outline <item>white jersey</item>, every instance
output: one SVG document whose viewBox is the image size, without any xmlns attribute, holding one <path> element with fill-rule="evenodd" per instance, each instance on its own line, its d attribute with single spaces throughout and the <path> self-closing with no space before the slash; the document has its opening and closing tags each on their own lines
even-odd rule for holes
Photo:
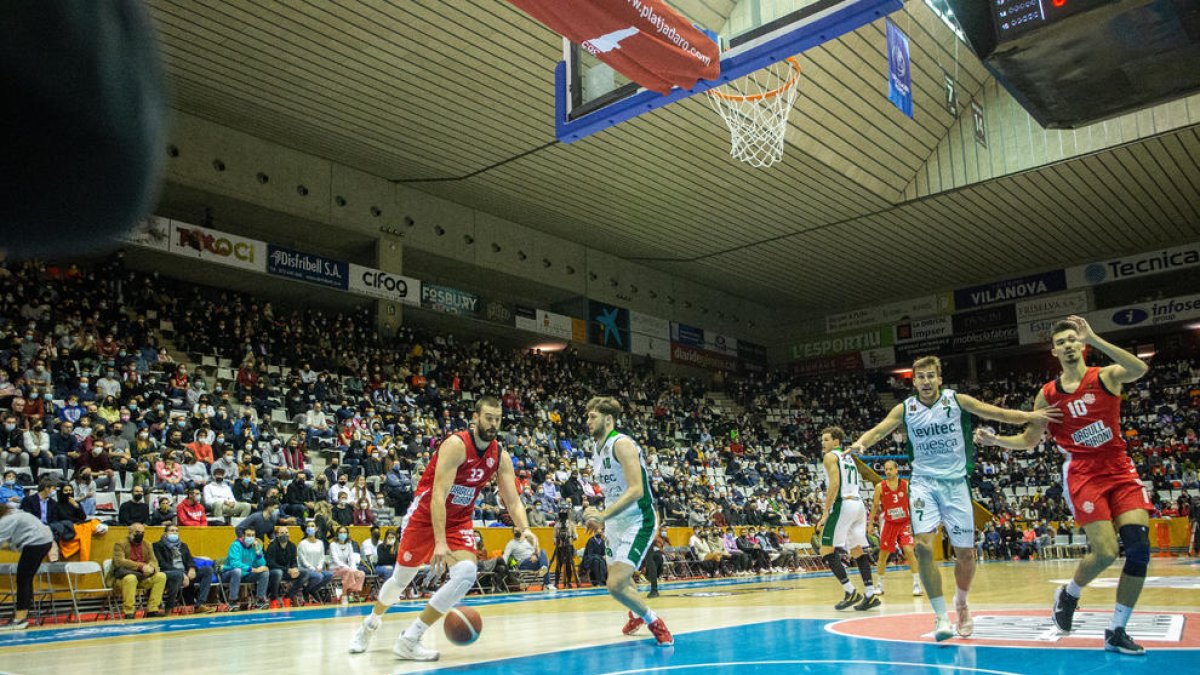
<svg viewBox="0 0 1200 675">
<path fill-rule="evenodd" d="M 926 405 L 916 395 L 904 400 L 904 422 L 907 433 L 907 451 L 912 467 L 912 476 L 940 479 L 964 478 L 974 469 L 974 453 L 971 416 L 960 407 L 955 391 L 943 388 L 934 404 Z"/>
<path fill-rule="evenodd" d="M 840 492 L 839 497 L 844 498 L 851 497 L 860 499 L 861 484 L 859 470 L 852 456 L 841 448 L 831 451 L 838 457 L 838 465 Z M 832 484 L 832 478 L 825 469 L 827 486 Z"/>
<path fill-rule="evenodd" d="M 593 476 L 602 491 L 606 507 L 614 504 L 629 487 L 622 467 L 614 454 L 615 443 L 620 439 L 630 437 L 613 430 L 603 442 L 599 444 L 592 457 Z M 641 449 L 635 442 L 629 439 L 638 449 L 638 461 L 641 466 L 643 497 L 612 518 L 616 520 L 625 521 L 640 521 L 647 517 L 653 517 L 654 511 L 653 498 Z"/>
</svg>

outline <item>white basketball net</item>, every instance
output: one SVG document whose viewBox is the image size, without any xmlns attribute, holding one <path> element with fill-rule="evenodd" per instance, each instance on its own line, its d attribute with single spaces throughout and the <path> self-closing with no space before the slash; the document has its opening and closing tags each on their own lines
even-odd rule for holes
<svg viewBox="0 0 1200 675">
<path fill-rule="evenodd" d="M 788 58 L 723 86 L 709 90 L 706 94 L 731 131 L 731 157 L 758 168 L 769 167 L 782 160 L 788 116 L 797 98 L 800 67 L 795 58 Z"/>
</svg>

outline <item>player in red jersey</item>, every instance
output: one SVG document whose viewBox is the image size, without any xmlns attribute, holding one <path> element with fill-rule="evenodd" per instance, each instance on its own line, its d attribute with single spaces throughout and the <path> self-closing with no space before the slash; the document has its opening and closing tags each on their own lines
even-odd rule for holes
<svg viewBox="0 0 1200 675">
<path fill-rule="evenodd" d="M 889 459 L 884 466 L 886 479 L 876 484 L 868 521 L 868 531 L 873 533 L 878 523 L 878 517 L 881 509 L 884 517 L 884 523 L 879 540 L 880 553 L 878 562 L 879 572 L 876 584 L 875 595 L 884 595 L 883 581 L 889 556 L 899 547 L 904 554 L 913 576 L 912 595 L 918 596 L 922 595 L 917 563 L 914 553 L 914 538 L 912 534 L 909 510 L 908 481 L 899 477 L 897 464 Z"/>
<path fill-rule="evenodd" d="M 1062 421 L 1050 425 L 1052 436 L 1067 458 L 1063 466 L 1064 491 L 1073 515 L 1085 531 L 1092 551 L 1079 562 L 1072 580 L 1056 591 L 1052 616 L 1060 631 L 1069 633 L 1082 588 L 1092 581 L 1118 557 L 1118 533 L 1127 555 L 1118 587 L 1116 608 L 1105 637 L 1105 650 L 1129 654 L 1144 654 L 1145 650 L 1128 636 L 1125 627 L 1143 586 L 1150 555 L 1148 529 L 1151 504 L 1126 447 L 1120 427 L 1121 387 L 1144 376 L 1150 367 L 1133 354 L 1097 336 L 1083 317 L 1071 316 L 1055 325 L 1051 334 L 1052 350 L 1062 366 L 1062 375 L 1040 388 L 1034 408 L 1053 406 L 1063 411 Z M 1044 428 L 1031 424 L 1022 435 L 1002 437 L 981 429 L 975 441 L 1016 449 L 1030 449 L 1038 443 Z M 1090 345 L 1110 357 L 1114 363 L 1102 368 L 1086 366 L 1085 351 Z"/>
<path fill-rule="evenodd" d="M 495 397 L 485 396 L 476 401 L 473 430 L 449 435 L 433 455 L 418 484 L 413 503 L 406 514 L 394 572 L 380 590 L 378 600 L 353 637 L 349 651 L 354 654 L 366 651 L 388 608 L 399 600 L 401 594 L 425 563 L 430 562 L 429 578 L 438 578 L 448 569 L 448 578 L 430 599 L 423 611 L 397 639 L 392 651 L 398 658 L 425 661 L 437 660 L 439 653 L 420 644 L 426 630 L 462 599 L 475 583 L 477 571 L 476 549 L 472 521 L 475 503 L 480 491 L 496 475 L 499 493 L 517 529 L 536 547 L 538 542 L 529 530 L 526 512 L 518 494 L 511 456 L 496 443 L 502 417 L 501 404 Z"/>
</svg>

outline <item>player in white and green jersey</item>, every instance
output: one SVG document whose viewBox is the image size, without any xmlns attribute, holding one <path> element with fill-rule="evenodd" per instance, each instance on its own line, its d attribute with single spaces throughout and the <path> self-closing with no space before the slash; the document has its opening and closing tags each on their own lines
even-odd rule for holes
<svg viewBox="0 0 1200 675">
<path fill-rule="evenodd" d="M 921 579 L 936 614 L 935 639 L 942 641 L 953 636 L 943 595 L 940 571 L 933 564 L 933 550 L 939 525 L 944 525 L 955 551 L 956 605 L 957 633 L 966 638 L 974 631 L 967 601 L 976 566 L 974 540 L 973 509 L 968 477 L 975 467 L 970 415 L 1016 425 L 1056 421 L 1062 415 L 1052 407 L 1030 412 L 1003 409 L 942 387 L 941 362 L 935 355 L 917 359 L 913 365 L 913 378 L 916 394 L 893 408 L 882 422 L 863 435 L 849 450 L 860 453 L 903 424 L 907 435 L 907 450 L 912 467 L 909 495 L 912 524 Z"/>
<path fill-rule="evenodd" d="M 823 514 L 816 528 L 821 534 L 819 554 L 826 562 L 845 592 L 843 599 L 835 605 L 835 609 L 843 610 L 852 606 L 859 611 L 865 611 L 881 604 L 874 591 L 870 558 L 867 552 L 866 512 L 860 491 L 861 487 L 859 472 L 853 456 L 842 448 L 845 434 L 841 427 L 823 428 L 821 435 L 823 466 L 826 476 L 826 495 Z M 845 550 L 858 567 L 864 583 L 865 594 L 860 594 L 849 580 L 840 555 Z"/>
<path fill-rule="evenodd" d="M 593 478 L 601 486 L 605 507 L 602 512 L 590 509 L 583 514 L 587 531 L 594 534 L 604 529 L 608 567 L 608 592 L 629 610 L 629 618 L 622 632 L 631 636 L 645 623 L 661 647 L 673 645 L 673 639 L 664 622 L 649 608 L 638 594 L 633 575 L 645 559 L 657 530 L 657 520 L 652 493 L 640 448 L 632 438 L 615 430 L 616 419 L 621 413 L 620 403 L 610 397 L 595 397 L 587 403 L 587 422 L 589 431 L 596 443 L 592 464 Z"/>
</svg>

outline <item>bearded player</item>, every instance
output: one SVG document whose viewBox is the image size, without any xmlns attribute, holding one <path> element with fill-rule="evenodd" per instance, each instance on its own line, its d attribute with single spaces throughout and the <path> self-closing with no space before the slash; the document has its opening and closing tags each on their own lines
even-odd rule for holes
<svg viewBox="0 0 1200 675">
<path fill-rule="evenodd" d="M 673 637 L 662 620 L 640 598 L 633 580 L 633 573 L 642 566 L 656 532 L 657 518 L 652 494 L 640 447 L 632 438 L 615 430 L 616 419 L 621 413 L 620 403 L 610 397 L 594 397 L 587 404 L 587 426 L 597 445 L 593 458 L 593 476 L 603 492 L 605 509 L 601 512 L 593 508 L 584 511 L 585 526 L 590 534 L 604 530 L 608 568 L 607 589 L 612 596 L 630 611 L 622 633 L 632 635 L 645 623 L 660 646 L 673 646 Z"/>
<path fill-rule="evenodd" d="M 428 628 L 465 597 L 476 581 L 477 567 L 472 519 L 475 503 L 480 491 L 496 475 L 499 492 L 517 529 L 536 547 L 538 542 L 529 530 L 526 512 L 518 493 L 511 457 L 507 451 L 500 450 L 496 441 L 502 418 L 502 409 L 498 398 L 485 396 L 476 401 L 473 429 L 448 436 L 433 455 L 418 484 L 414 499 L 405 517 L 394 573 L 381 588 L 373 610 L 356 631 L 349 648 L 350 653 L 365 652 L 382 623 L 382 615 L 394 604 L 424 564 L 430 562 L 428 578 L 435 579 L 448 569 L 448 579 L 433 595 L 422 612 L 396 640 L 392 653 L 402 660 L 435 661 L 440 654 L 420 644 Z"/>
<path fill-rule="evenodd" d="M 1133 354 L 1097 336 L 1083 317 L 1071 316 L 1055 325 L 1051 333 L 1052 354 L 1059 360 L 1063 374 L 1043 386 L 1036 397 L 1035 408 L 1053 407 L 1064 411 L 1062 422 L 1049 426 L 1056 444 L 1068 456 L 1063 466 L 1063 481 L 1072 515 L 1086 532 L 1092 551 L 1079 562 L 1072 580 L 1056 591 L 1052 614 L 1059 631 L 1069 632 L 1082 590 L 1117 558 L 1118 534 L 1127 554 L 1118 586 L 1116 607 L 1105 636 L 1105 650 L 1140 656 L 1146 650 L 1131 639 L 1125 628 L 1142 589 L 1150 556 L 1148 529 L 1151 505 L 1132 460 L 1128 455 L 1120 426 L 1120 406 L 1122 386 L 1135 381 L 1147 374 L 1149 366 Z M 979 442 L 1014 449 L 1031 449 L 1040 441 L 1044 427 L 1032 423 L 1021 435 L 1001 437 L 983 429 L 977 434 Z M 1086 350 L 1090 345 L 1111 358 L 1114 364 L 1103 367 L 1088 367 L 1085 360 Z"/>
<path fill-rule="evenodd" d="M 912 574 L 912 596 L 922 596 L 917 562 L 914 555 L 914 540 L 911 529 L 908 490 L 908 481 L 899 477 L 897 464 L 889 459 L 884 465 L 885 479 L 876 485 L 868 518 L 869 532 L 873 532 L 878 523 L 878 517 L 882 510 L 884 524 L 879 540 L 878 580 L 875 590 L 876 595 L 884 595 L 883 580 L 886 572 L 889 556 L 899 548 L 903 553 Z"/>
</svg>

